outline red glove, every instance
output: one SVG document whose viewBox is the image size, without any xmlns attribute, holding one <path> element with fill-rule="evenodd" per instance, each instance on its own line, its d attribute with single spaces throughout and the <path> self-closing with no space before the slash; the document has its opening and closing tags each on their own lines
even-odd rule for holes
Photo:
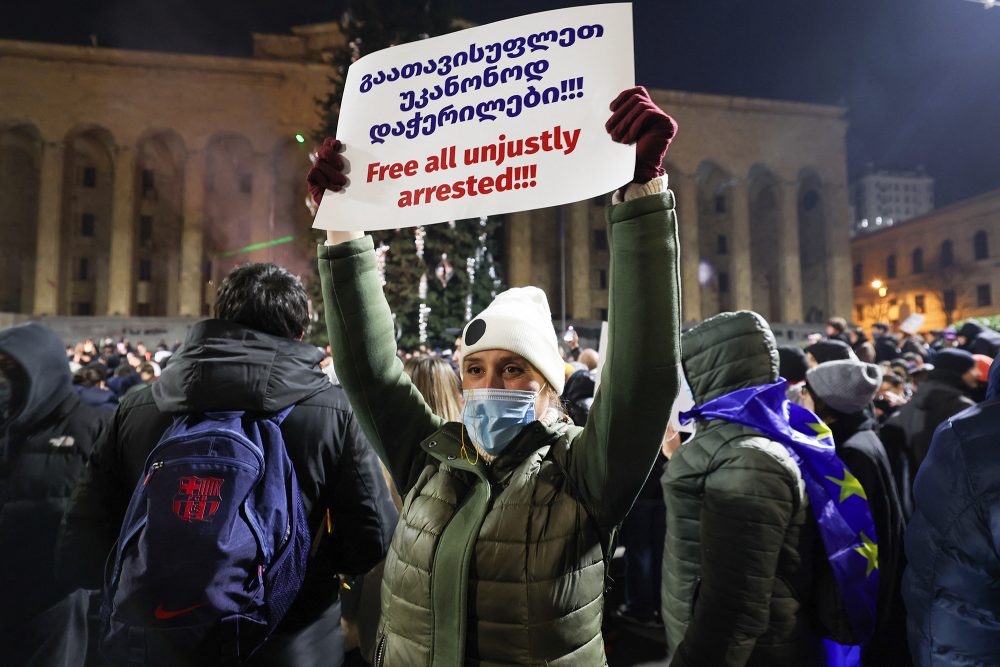
<svg viewBox="0 0 1000 667">
<path fill-rule="evenodd" d="M 612 115 L 606 124 L 606 129 L 613 141 L 626 144 L 636 143 L 636 163 L 633 183 L 645 183 L 665 173 L 661 165 L 668 147 L 677 130 L 677 123 L 653 102 L 645 88 L 641 86 L 623 91 L 611 104 Z"/>
<path fill-rule="evenodd" d="M 319 206 L 325 190 L 340 191 L 347 183 L 347 179 L 343 172 L 345 165 L 343 158 L 339 155 L 343 145 L 339 140 L 327 137 L 317 151 L 315 161 L 308 173 L 306 178 L 309 191 L 314 202 Z"/>
</svg>

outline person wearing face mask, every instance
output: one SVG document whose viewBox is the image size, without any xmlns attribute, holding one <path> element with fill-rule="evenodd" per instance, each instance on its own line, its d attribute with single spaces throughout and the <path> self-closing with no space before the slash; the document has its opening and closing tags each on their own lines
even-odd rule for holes
<svg viewBox="0 0 1000 667">
<path fill-rule="evenodd" d="M 646 480 L 660 447 L 671 405 L 676 395 L 680 312 L 676 220 L 673 194 L 667 190 L 661 163 L 677 124 L 651 101 L 644 88 L 626 90 L 612 103 L 608 131 L 614 141 L 638 144 L 635 179 L 615 194 L 608 216 L 611 253 L 609 326 L 611 334 L 600 390 L 584 427 L 572 426 L 558 407 L 566 376 L 545 294 L 535 287 L 509 289 L 464 327 L 460 372 L 465 401 L 461 422 L 448 422 L 432 413 L 404 373 L 395 353 L 393 321 L 377 275 L 372 238 L 353 233 L 331 232 L 318 254 L 328 331 L 341 380 L 362 425 L 404 496 L 404 505 L 385 565 L 381 619 L 373 665 L 606 665 L 601 629 L 606 568 L 614 533 Z M 327 139 L 307 179 L 314 199 L 346 185 L 338 142 Z"/>
</svg>

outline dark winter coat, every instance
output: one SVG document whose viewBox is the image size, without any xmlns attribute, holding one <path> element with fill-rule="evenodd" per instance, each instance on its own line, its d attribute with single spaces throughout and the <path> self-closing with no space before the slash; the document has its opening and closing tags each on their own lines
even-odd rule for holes
<svg viewBox="0 0 1000 667">
<path fill-rule="evenodd" d="M 966 394 L 967 389 L 960 379 L 934 371 L 928 380 L 922 383 L 911 401 L 901 407 L 882 425 L 880 436 L 890 462 L 906 520 L 910 517 L 913 509 L 912 492 L 913 482 L 929 448 L 932 436 L 937 426 L 951 416 L 974 404 Z"/>
<path fill-rule="evenodd" d="M 436 418 L 413 386 L 396 355 L 393 320 L 379 280 L 371 236 L 318 249 L 327 324 L 339 376 L 364 427 L 405 498 L 400 522 L 385 564 L 382 594 L 382 618 L 374 664 L 378 667 L 549 665 L 553 667 L 598 667 L 607 664 L 601 632 L 609 538 L 635 500 L 657 456 L 676 392 L 680 314 L 677 232 L 673 193 L 663 192 L 612 206 L 607 213 L 611 252 L 611 339 L 600 387 L 584 428 L 558 422 L 550 426 L 537 421 L 523 427 L 512 443 L 489 465 L 467 444 L 468 459 L 461 454 L 462 443 L 471 441 L 461 424 Z"/>
<path fill-rule="evenodd" d="M 75 385 L 74 389 L 83 404 L 97 412 L 103 416 L 108 417 L 114 413 L 118 404 L 118 398 L 112 391 L 98 387 L 89 387 L 81 385 Z"/>
<path fill-rule="evenodd" d="M 837 454 L 864 489 L 874 522 L 878 547 L 879 586 L 877 607 L 878 625 L 871 640 L 861 654 L 864 667 L 906 667 L 910 662 L 906 636 L 905 613 L 900 588 L 905 562 L 903 546 L 904 519 L 889 461 L 876 433 L 874 420 L 864 412 L 850 414 L 835 413 L 836 419 L 829 425 L 833 434 Z"/>
<path fill-rule="evenodd" d="M 967 339 L 966 343 L 963 348 L 974 354 L 982 354 L 994 358 L 1000 355 L 1000 333 L 977 322 L 971 321 L 964 324 L 957 333 Z"/>
<path fill-rule="evenodd" d="M 0 625 L 6 630 L 48 608 L 77 588 L 74 584 L 55 579 L 56 541 L 60 522 L 70 497 L 103 424 L 98 412 L 82 404 L 73 390 L 64 345 L 54 332 L 38 324 L 28 324 L 0 331 L 0 352 L 14 359 L 26 373 L 28 386 L 17 391 L 24 396 L 24 405 L 0 433 L 0 591 L 4 602 L 0 606 Z"/>
<path fill-rule="evenodd" d="M 375 455 L 363 437 L 342 390 L 333 386 L 318 365 L 323 355 L 312 345 L 268 335 L 225 320 L 207 320 L 194 325 L 182 350 L 175 355 L 159 381 L 147 389 L 126 396 L 98 444 L 68 510 L 60 545 L 60 564 L 64 572 L 84 587 L 101 588 L 105 558 L 116 540 L 133 488 L 144 473 L 146 459 L 175 415 L 220 410 L 241 410 L 268 415 L 296 405 L 280 427 L 301 488 L 310 527 L 316 534 L 329 508 L 335 533 L 324 541 L 308 566 L 305 583 L 279 630 L 281 634 L 308 632 L 309 625 L 339 602 L 337 573 L 363 574 L 385 556 L 397 516 Z"/>
<path fill-rule="evenodd" d="M 820 639 L 814 630 L 813 585 L 822 545 L 801 474 L 785 446 L 747 427 L 720 420 L 698 423 L 694 437 L 675 452 L 663 477 L 667 516 L 667 535 L 664 555 L 661 603 L 668 644 L 673 654 L 671 667 L 767 667 L 823 664 Z M 779 362 L 774 336 L 766 322 L 753 312 L 719 314 L 686 332 L 682 338 L 684 371 L 698 405 L 734 390 L 776 382 Z"/>
<path fill-rule="evenodd" d="M 994 667 L 1000 663 L 1000 446 L 1000 398 L 994 398 L 1000 388 L 1000 364 L 993 364 L 990 375 L 990 392 L 994 397 L 947 420 L 935 434 L 925 465 L 918 473 L 914 489 L 915 513 L 906 533 L 906 553 L 909 563 L 902 584 L 907 611 L 910 646 L 918 667 Z"/>
</svg>

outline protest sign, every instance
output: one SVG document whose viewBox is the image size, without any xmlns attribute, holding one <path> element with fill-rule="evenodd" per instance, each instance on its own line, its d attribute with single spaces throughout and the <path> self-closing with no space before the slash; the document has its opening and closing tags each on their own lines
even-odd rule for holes
<svg viewBox="0 0 1000 667">
<path fill-rule="evenodd" d="M 587 199 L 613 190 L 633 179 L 635 148 L 613 143 L 605 131 L 611 100 L 634 83 L 631 4 L 617 3 L 556 10 L 510 19 L 372 53 L 352 64 L 346 79 L 337 133 L 345 148 L 344 157 L 349 164 L 349 186 L 340 193 L 326 192 L 313 227 L 342 230 L 373 230 L 405 227 L 551 206 Z"/>
</svg>

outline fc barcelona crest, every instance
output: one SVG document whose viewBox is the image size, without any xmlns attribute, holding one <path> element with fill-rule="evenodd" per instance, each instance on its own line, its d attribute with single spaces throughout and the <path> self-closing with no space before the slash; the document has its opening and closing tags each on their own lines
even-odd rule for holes
<svg viewBox="0 0 1000 667">
<path fill-rule="evenodd" d="M 209 521 L 218 510 L 222 499 L 221 494 L 221 488 L 225 480 L 221 478 L 204 478 L 193 476 L 180 477 L 179 489 L 173 499 L 172 508 L 175 515 L 180 519 L 187 522 L 202 521 Z"/>
</svg>

